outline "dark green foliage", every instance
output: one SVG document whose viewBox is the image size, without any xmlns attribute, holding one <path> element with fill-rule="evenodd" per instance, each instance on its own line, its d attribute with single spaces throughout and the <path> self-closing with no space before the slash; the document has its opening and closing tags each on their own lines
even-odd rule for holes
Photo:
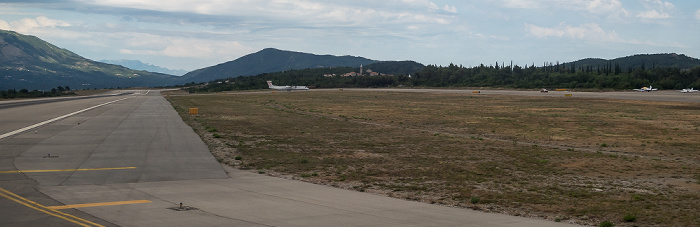
<svg viewBox="0 0 700 227">
<path fill-rule="evenodd" d="M 190 92 L 211 92 L 237 90 L 262 89 L 267 89 L 266 80 L 271 80 L 277 85 L 304 85 L 312 88 L 373 87 L 486 87 L 525 88 L 529 89 L 538 88 L 595 89 L 628 90 L 650 85 L 663 89 L 681 89 L 689 87 L 700 87 L 700 66 L 686 71 L 675 68 L 634 69 L 629 73 L 621 71 L 616 76 L 613 63 L 601 69 L 593 69 L 589 67 L 579 70 L 572 70 L 562 65 L 555 65 L 551 64 L 543 67 L 527 66 L 523 68 L 519 66 L 509 66 L 498 68 L 482 65 L 470 68 L 451 64 L 447 67 L 430 65 L 422 67 L 419 71 L 411 74 L 396 74 L 392 76 L 323 77 L 324 74 L 341 74 L 353 71 L 358 72 L 360 68 L 351 68 L 345 67 L 296 70 L 274 73 L 267 73 L 254 76 L 234 78 L 212 82 L 207 86 L 194 87 L 190 88 Z M 398 71 L 414 68 L 395 62 Z M 390 63 L 383 63 L 389 68 Z"/>
<path fill-rule="evenodd" d="M 478 196 L 475 196 L 471 197 L 470 201 L 472 204 L 476 204 L 480 202 L 480 198 Z"/>
<path fill-rule="evenodd" d="M 49 91 L 42 91 L 34 90 L 30 91 L 27 89 L 20 89 L 18 92 L 14 89 L 0 90 L 0 99 L 28 98 L 47 97 L 66 96 L 75 95 L 75 93 L 71 92 L 69 86 L 63 87 L 60 86 L 56 88 L 53 88 Z"/>
<path fill-rule="evenodd" d="M 494 67 L 481 65 L 473 68 L 466 68 L 453 66 L 443 67 L 428 65 L 410 80 L 413 86 L 443 87 L 448 86 L 471 87 L 494 87 L 517 88 L 544 88 L 595 89 L 612 89 L 621 90 L 638 88 L 651 85 L 663 89 L 680 89 L 688 87 L 700 87 L 700 66 L 689 70 L 681 70 L 677 68 L 657 68 L 645 70 L 635 69 L 631 73 L 621 72 L 615 75 L 615 70 L 605 68 L 599 72 L 590 68 L 572 70 L 560 65 L 548 65 L 544 67 L 531 67 L 522 68 L 518 66 L 511 68 L 507 67 L 498 69 Z"/>
<path fill-rule="evenodd" d="M 599 226 L 600 227 L 613 227 L 615 226 L 614 223 L 613 223 L 609 221 L 604 221 L 600 223 Z"/>
<path fill-rule="evenodd" d="M 637 216 L 633 214 L 628 214 L 624 216 L 623 219 L 626 222 L 635 222 L 637 220 Z"/>
</svg>

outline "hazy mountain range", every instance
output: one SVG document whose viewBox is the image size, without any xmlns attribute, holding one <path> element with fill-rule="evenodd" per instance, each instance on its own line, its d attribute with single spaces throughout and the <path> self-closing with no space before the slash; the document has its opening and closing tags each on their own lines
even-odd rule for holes
<svg viewBox="0 0 700 227">
<path fill-rule="evenodd" d="M 171 69 L 166 68 L 147 63 L 142 62 L 138 60 L 132 60 L 120 59 L 118 60 L 100 60 L 100 62 L 117 65 L 120 65 L 131 69 L 138 70 L 143 70 L 147 71 L 160 73 L 173 75 L 177 76 L 181 76 L 187 73 L 189 71 L 180 69 L 179 70 Z"/>
<path fill-rule="evenodd" d="M 268 48 L 227 62 L 189 72 L 179 77 L 184 71 L 175 71 L 134 60 L 123 60 L 99 62 L 84 58 L 68 50 L 58 47 L 33 36 L 24 35 L 10 31 L 0 30 L 0 90 L 13 89 L 47 90 L 59 86 L 69 86 L 73 89 L 132 87 L 150 87 L 179 85 L 191 82 L 204 82 L 240 76 L 249 76 L 258 74 L 310 68 L 358 67 L 364 65 L 382 73 L 399 74 L 411 74 L 421 69 L 423 65 L 412 61 L 381 61 L 352 56 L 319 55 Z M 560 63 L 569 66 L 573 64 L 577 67 L 610 67 L 614 65 L 623 69 L 645 67 L 649 69 L 656 67 L 674 67 L 684 69 L 700 66 L 700 60 L 680 54 L 645 54 L 618 58 L 610 60 L 590 58 L 568 63 Z"/>
</svg>

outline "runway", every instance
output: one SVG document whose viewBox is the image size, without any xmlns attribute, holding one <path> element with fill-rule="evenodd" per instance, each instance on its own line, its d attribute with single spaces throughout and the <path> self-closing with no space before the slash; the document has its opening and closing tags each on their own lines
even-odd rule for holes
<svg viewBox="0 0 700 227">
<path fill-rule="evenodd" d="M 393 92 L 417 92 L 440 93 L 468 94 L 475 95 L 501 95 L 524 96 L 547 97 L 585 98 L 602 99 L 632 100 L 651 101 L 679 102 L 700 103 L 700 92 L 692 93 L 682 93 L 677 91 L 667 90 L 648 92 L 624 91 L 602 92 L 589 92 L 567 91 L 550 91 L 546 93 L 542 93 L 534 90 L 507 90 L 485 89 L 420 89 L 398 88 L 344 88 L 343 91 L 354 91 Z M 337 91 L 340 89 L 315 89 L 309 91 Z M 565 95 L 570 93 L 570 97 Z"/>
<path fill-rule="evenodd" d="M 166 100 L 156 91 L 143 90 L 120 96 L 112 96 L 8 106 L 0 109 L 1 121 L 0 134 L 12 134 L 0 139 L 0 225 L 5 226 L 303 226 L 564 226 L 568 224 L 421 203 L 272 177 L 222 166 L 215 160 L 199 137 L 184 123 Z M 14 131 L 63 116 L 64 117 L 15 134 Z"/>
</svg>

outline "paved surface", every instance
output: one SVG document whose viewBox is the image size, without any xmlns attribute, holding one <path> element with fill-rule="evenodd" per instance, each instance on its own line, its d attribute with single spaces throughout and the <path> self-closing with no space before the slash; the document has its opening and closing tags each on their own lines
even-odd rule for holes
<svg viewBox="0 0 700 227">
<path fill-rule="evenodd" d="M 360 88 L 346 88 L 342 91 L 347 91 L 402 92 L 420 92 L 443 93 L 453 93 L 477 95 L 502 95 L 525 96 L 560 97 L 565 97 L 565 94 L 571 94 L 571 98 L 584 98 L 607 99 L 636 100 L 659 101 L 684 102 L 693 103 L 700 103 L 700 92 L 690 93 L 682 93 L 677 91 L 667 90 L 648 92 L 638 92 L 634 91 L 618 92 L 582 92 L 560 91 L 550 91 L 547 93 L 542 93 L 538 91 L 508 90 L 493 90 L 463 89 L 409 89 L 387 88 L 370 89 Z M 336 91 L 339 89 L 315 89 L 309 91 L 328 91 L 332 90 Z"/>
<path fill-rule="evenodd" d="M 129 95 L 10 106 L 0 107 L 0 133 L 6 134 L 27 126 L 59 117 L 65 117 L 21 133 L 0 138 L 0 226 L 270 226 L 566 226 L 565 224 L 413 202 L 272 177 L 223 167 L 216 162 L 200 139 L 180 118 L 158 91 L 135 91 Z M 112 103 L 82 112 L 78 111 L 108 102 Z"/>
</svg>

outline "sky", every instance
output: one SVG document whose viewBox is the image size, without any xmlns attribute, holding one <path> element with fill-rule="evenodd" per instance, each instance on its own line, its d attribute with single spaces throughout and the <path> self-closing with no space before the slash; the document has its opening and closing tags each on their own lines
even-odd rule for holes
<svg viewBox="0 0 700 227">
<path fill-rule="evenodd" d="M 136 60 L 172 69 L 194 70 L 230 61 L 265 48 L 271 48 L 317 54 L 360 56 L 376 60 L 413 60 L 423 64 L 477 66 L 511 61 L 517 65 L 541 65 L 545 62 L 568 62 L 586 58 L 612 59 L 636 54 L 677 53 L 700 58 L 700 1 L 694 0 L 467 0 L 456 1 L 428 0 L 384 0 L 380 1 L 358 0 L 180 0 L 0 0 L 0 28 L 34 36 L 93 60 L 110 60 L 123 59 Z"/>
</svg>

